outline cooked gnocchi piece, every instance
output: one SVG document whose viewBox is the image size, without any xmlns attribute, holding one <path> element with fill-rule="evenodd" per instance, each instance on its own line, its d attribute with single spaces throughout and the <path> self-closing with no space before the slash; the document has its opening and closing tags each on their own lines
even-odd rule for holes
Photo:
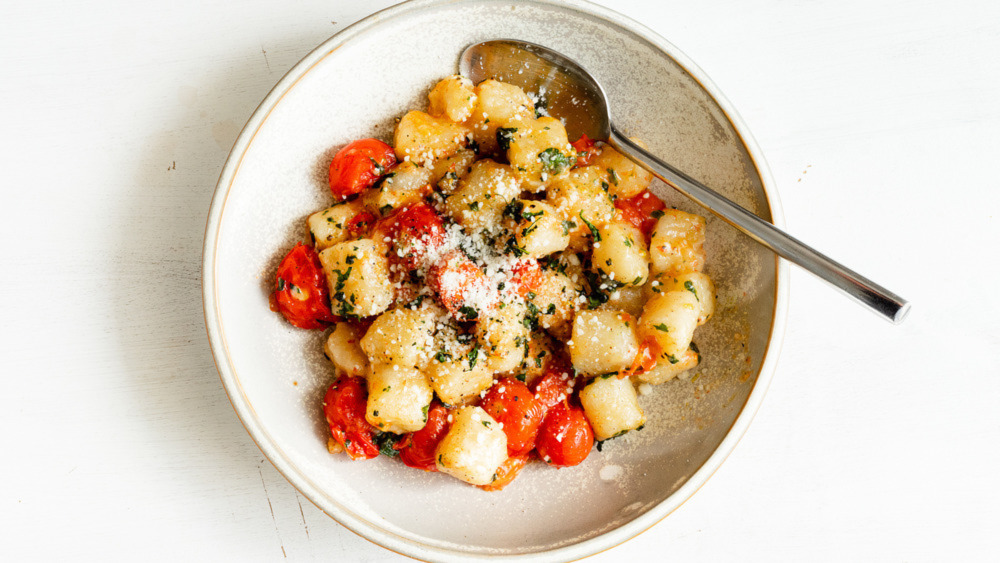
<svg viewBox="0 0 1000 563">
<path fill-rule="evenodd" d="M 402 161 L 410 160 L 418 164 L 423 164 L 455 154 L 468 143 L 469 128 L 461 123 L 457 123 L 446 117 L 436 117 L 420 111 L 410 111 L 402 117 L 397 126 L 394 139 L 397 158 Z"/>
<path fill-rule="evenodd" d="M 700 216 L 673 209 L 667 209 L 657 222 L 653 232 L 650 247 L 650 254 L 653 270 L 671 275 L 703 271 L 705 260 L 704 246 L 705 236 L 705 219 Z"/>
<path fill-rule="evenodd" d="M 427 413 L 433 397 L 433 392 L 425 374 L 415 369 L 398 365 L 376 364 L 368 378 L 368 396 L 366 414 L 367 421 L 381 431 L 400 434 L 420 430 L 427 421 Z"/>
<path fill-rule="evenodd" d="M 365 332 L 357 324 L 349 322 L 341 322 L 336 324 L 324 344 L 324 353 L 332 362 L 337 370 L 349 376 L 356 377 L 366 377 L 369 369 L 369 361 L 367 355 L 362 349 L 360 343 Z"/>
<path fill-rule="evenodd" d="M 438 470 L 474 485 L 489 485 L 497 476 L 497 471 L 507 458 L 507 438 L 500 426 L 485 410 L 476 406 L 465 406 L 454 411 L 452 426 L 436 449 L 436 466 Z"/>
<path fill-rule="evenodd" d="M 626 377 L 620 378 L 614 375 L 595 377 L 589 384 L 580 391 L 580 400 L 587 418 L 593 428 L 597 440 L 604 440 L 619 436 L 630 430 L 634 430 L 643 426 L 646 418 L 639 404 L 637 394 L 631 380 Z"/>
<path fill-rule="evenodd" d="M 369 239 L 362 239 L 355 241 L 338 243 L 321 251 L 318 255 L 327 279 L 333 312 L 344 318 L 360 318 L 373 316 L 386 310 L 392 302 L 395 292 L 389 273 L 388 260 L 376 243 Z"/>
<path fill-rule="evenodd" d="M 660 359 L 665 359 L 674 364 L 690 344 L 697 324 L 700 308 L 697 298 L 690 291 L 670 291 L 655 296 L 648 301 L 639 320 L 639 333 L 641 337 L 655 340 L 661 351 Z"/>
<path fill-rule="evenodd" d="M 629 314 L 619 311 L 596 310 L 578 312 L 573 323 L 572 339 L 567 343 L 573 366 L 577 371 L 590 375 L 596 375 L 623 370 L 631 365 L 639 350 L 639 344 L 636 332 L 635 320 Z"/>
<path fill-rule="evenodd" d="M 435 116 L 444 116 L 455 122 L 463 122 L 470 117 L 476 104 L 477 98 L 472 82 L 467 78 L 458 75 L 454 75 L 444 79 L 437 83 L 428 95 L 429 101 L 428 113 Z"/>
<path fill-rule="evenodd" d="M 359 200 L 348 202 L 340 203 L 308 216 L 307 222 L 316 250 L 322 250 L 350 238 L 349 229 L 351 222 L 364 208 Z"/>
</svg>

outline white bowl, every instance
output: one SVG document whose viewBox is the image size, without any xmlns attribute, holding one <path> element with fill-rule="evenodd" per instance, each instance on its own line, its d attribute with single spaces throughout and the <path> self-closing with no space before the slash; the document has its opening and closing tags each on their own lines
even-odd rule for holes
<svg viewBox="0 0 1000 563">
<path fill-rule="evenodd" d="M 299 491 L 341 524 L 388 549 L 421 559 L 447 561 L 476 559 L 538 561 L 574 560 L 617 545 L 655 524 L 687 499 L 715 471 L 745 431 L 767 388 L 783 332 L 787 286 L 785 267 L 772 254 L 709 215 L 706 268 L 719 286 L 719 313 L 695 334 L 704 358 L 694 381 L 673 381 L 640 398 L 649 420 L 644 430 L 606 443 L 580 466 L 558 470 L 533 463 L 505 490 L 488 494 L 444 475 L 413 470 L 389 458 L 354 463 L 326 452 L 326 430 L 319 402 L 334 373 L 321 351 L 322 332 L 295 329 L 267 307 L 276 264 L 294 241 L 308 239 L 303 218 L 331 202 L 323 174 L 335 150 L 356 138 L 391 135 L 393 120 L 408 108 L 424 107 L 426 92 L 437 79 L 456 72 L 459 54 L 466 45 L 493 38 L 516 38 L 546 45 L 577 59 L 605 84 L 619 128 L 646 141 L 652 151 L 767 219 L 780 222 L 778 204 L 762 156 L 732 108 L 702 72 L 669 43 L 641 25 L 607 9 L 583 2 L 416 0 L 379 12 L 337 34 L 309 54 L 276 85 L 243 129 L 222 172 L 208 218 L 204 254 L 204 302 L 208 334 L 222 380 L 236 412 L 263 453 Z M 680 197 L 667 203 L 689 211 L 705 213 Z"/>
</svg>

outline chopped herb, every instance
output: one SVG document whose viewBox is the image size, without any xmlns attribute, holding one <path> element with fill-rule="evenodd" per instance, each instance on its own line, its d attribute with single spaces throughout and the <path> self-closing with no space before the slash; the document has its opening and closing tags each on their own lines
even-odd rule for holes
<svg viewBox="0 0 1000 563">
<path fill-rule="evenodd" d="M 473 211 L 474 211 L 478 212 L 480 208 L 480 205 L 478 201 L 476 201 L 469 204 L 468 205 L 469 208 Z"/>
<path fill-rule="evenodd" d="M 345 262 L 350 265 L 351 264 L 352 264 L 356 261 L 357 257 L 354 255 L 350 255 L 345 258 Z"/>
<path fill-rule="evenodd" d="M 435 360 L 440 363 L 444 363 L 452 359 L 452 355 L 443 349 L 435 353 Z"/>
<path fill-rule="evenodd" d="M 651 213 L 651 217 L 658 219 L 664 216 L 665 212 L 662 210 L 656 210 Z"/>
<path fill-rule="evenodd" d="M 575 229 L 577 227 L 576 223 L 570 220 L 565 220 L 561 222 L 563 230 L 563 236 L 569 235 L 571 229 Z"/>
<path fill-rule="evenodd" d="M 612 168 L 607 168 L 607 173 L 608 171 L 610 181 L 617 187 L 620 179 L 616 171 Z"/>
<path fill-rule="evenodd" d="M 286 286 L 286 282 L 283 278 L 279 277 L 277 280 L 278 290 L 280 291 L 284 290 Z"/>
<path fill-rule="evenodd" d="M 470 369 L 474 368 L 476 364 L 479 353 L 480 348 L 477 343 L 468 354 L 469 365 Z"/>
<path fill-rule="evenodd" d="M 667 354 L 666 356 L 669 361 L 671 364 L 675 364 L 679 362 L 679 359 L 675 357 L 675 356 L 671 354 Z"/>
<path fill-rule="evenodd" d="M 473 320 L 478 318 L 478 311 L 472 307 L 468 306 L 463 306 L 459 309 L 459 313 L 462 314 L 465 320 Z"/>
<path fill-rule="evenodd" d="M 688 280 L 683 283 L 685 289 L 689 291 L 695 295 L 695 297 L 700 299 L 694 286 L 693 282 L 689 280 Z"/>
<path fill-rule="evenodd" d="M 426 422 L 428 419 L 428 414 L 430 405 L 424 405 L 421 410 L 422 410 L 423 420 Z"/>
<path fill-rule="evenodd" d="M 602 240 L 597 228 L 589 221 L 584 217 L 581 210 L 579 213 L 579 216 L 590 230 L 595 242 L 599 242 Z"/>
<path fill-rule="evenodd" d="M 624 240 L 624 243 L 626 247 L 632 247 L 634 243 L 633 242 L 631 238 L 631 237 L 626 236 Z"/>
<path fill-rule="evenodd" d="M 543 171 L 551 175 L 558 175 L 564 170 L 570 167 L 576 161 L 572 160 L 556 148 L 548 148 L 538 154 L 538 158 L 543 167 Z"/>
<path fill-rule="evenodd" d="M 496 139 L 500 149 L 505 152 L 509 150 L 511 142 L 515 139 L 513 134 L 519 129 L 515 128 L 509 128 L 499 127 L 496 132 Z"/>
<path fill-rule="evenodd" d="M 484 421 L 481 421 L 484 427 L 489 428 L 491 427 L 491 425 L 490 421 L 482 420 Z"/>
<path fill-rule="evenodd" d="M 670 330 L 668 326 L 663 323 L 661 323 L 653 326 L 653 327 L 662 332 L 669 332 Z"/>
<path fill-rule="evenodd" d="M 554 303 L 550 303 L 548 307 L 545 311 L 545 314 L 550 315 L 555 314 L 556 310 L 556 306 Z"/>
<path fill-rule="evenodd" d="M 387 204 L 379 207 L 379 211 L 380 215 L 384 216 L 389 212 L 393 210 L 393 206 Z"/>
</svg>

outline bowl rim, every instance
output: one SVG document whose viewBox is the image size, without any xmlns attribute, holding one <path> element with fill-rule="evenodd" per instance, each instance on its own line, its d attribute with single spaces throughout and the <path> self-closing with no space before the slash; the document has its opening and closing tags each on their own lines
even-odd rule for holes
<svg viewBox="0 0 1000 563">
<path fill-rule="evenodd" d="M 255 136 L 284 96 L 315 66 L 340 46 L 384 23 L 422 10 L 452 4 L 455 0 L 409 0 L 374 13 L 346 27 L 313 49 L 287 72 L 264 97 L 240 132 L 224 164 L 214 192 L 205 227 L 202 268 L 202 292 L 205 326 L 216 368 L 231 405 L 250 437 L 269 461 L 295 489 L 322 511 L 352 532 L 386 549 L 413 558 L 438 561 L 460 561 L 479 560 L 528 562 L 577 560 L 617 546 L 649 529 L 683 504 L 717 471 L 745 433 L 762 403 L 773 376 L 785 333 L 789 288 L 788 265 L 775 256 L 775 298 L 770 334 L 756 381 L 737 417 L 715 450 L 678 490 L 640 516 L 618 527 L 583 541 L 541 552 L 503 555 L 457 551 L 416 541 L 388 531 L 338 506 L 322 502 L 323 494 L 288 459 L 262 426 L 240 383 L 231 361 L 218 306 L 216 261 L 222 216 L 239 168 Z M 739 114 L 719 89 L 697 65 L 675 46 L 644 25 L 622 14 L 585 0 L 520 0 L 519 3 L 572 11 L 598 19 L 636 35 L 676 62 L 710 95 L 730 122 L 758 174 L 773 224 L 784 226 L 783 212 L 774 182 L 760 149 Z"/>
</svg>

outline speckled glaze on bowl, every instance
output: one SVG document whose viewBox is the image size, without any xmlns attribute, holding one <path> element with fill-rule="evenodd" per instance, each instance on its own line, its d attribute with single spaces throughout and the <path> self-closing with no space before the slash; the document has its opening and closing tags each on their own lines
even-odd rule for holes
<svg viewBox="0 0 1000 563">
<path fill-rule="evenodd" d="M 664 383 L 639 399 L 649 419 L 644 430 L 607 442 L 580 466 L 558 470 L 533 463 L 503 492 L 486 493 L 444 475 L 419 472 L 386 457 L 362 463 L 327 454 L 320 400 L 334 373 L 321 351 L 323 332 L 296 330 L 268 309 L 267 297 L 276 264 L 294 241 L 308 239 L 303 218 L 331 202 L 323 175 L 334 152 L 352 139 L 370 136 L 390 137 L 394 119 L 410 107 L 425 107 L 426 92 L 439 78 L 457 71 L 458 55 L 467 44 L 500 37 L 517 38 L 549 46 L 578 60 L 602 81 L 609 95 L 615 121 L 628 135 L 641 138 L 658 155 L 764 217 L 780 224 L 780 213 L 763 158 L 733 110 L 704 74 L 674 47 L 643 26 L 609 10 L 584 2 L 519 2 L 416 0 L 379 12 L 337 34 L 308 55 L 277 84 L 245 126 L 223 170 L 209 214 L 204 251 L 204 299 L 207 330 L 223 384 L 240 419 L 267 458 L 304 495 L 341 524 L 388 549 L 423 560 L 560 561 L 577 559 L 613 547 L 652 526 L 692 495 L 720 465 L 746 429 L 767 388 L 783 331 L 787 285 L 785 268 L 772 254 L 709 215 L 706 268 L 719 287 L 719 314 L 695 334 L 704 359 L 689 380 Z M 705 213 L 680 197 L 666 203 L 693 212 Z"/>
</svg>

